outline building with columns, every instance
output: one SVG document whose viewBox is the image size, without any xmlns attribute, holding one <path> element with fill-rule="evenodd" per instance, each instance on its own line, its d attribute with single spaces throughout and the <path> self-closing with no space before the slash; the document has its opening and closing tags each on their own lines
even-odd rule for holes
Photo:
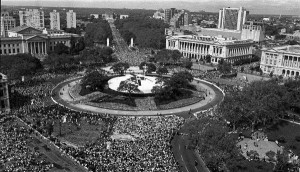
<svg viewBox="0 0 300 172">
<path fill-rule="evenodd" d="M 9 112 L 10 110 L 9 94 L 8 89 L 8 85 L 7 76 L 1 73 L 0 74 L 0 113 L 3 112 Z"/>
<path fill-rule="evenodd" d="M 70 11 L 66 12 L 66 18 L 67 24 L 67 28 L 73 28 L 71 27 L 76 28 L 76 13 L 72 11 L 74 10 L 68 10 Z"/>
<path fill-rule="evenodd" d="M 285 77 L 295 77 L 300 75 L 300 45 L 293 45 L 288 46 L 285 46 L 269 48 L 264 48 L 262 49 L 262 53 L 260 67 L 265 74 L 270 74 L 272 71 L 274 75 L 281 75 Z"/>
<path fill-rule="evenodd" d="M 1 37 L 5 37 L 7 34 L 7 30 L 11 29 L 12 28 L 16 27 L 16 21 L 13 17 L 9 15 L 9 12 L 1 12 Z"/>
<path fill-rule="evenodd" d="M 60 30 L 60 16 L 59 12 L 58 12 L 55 10 L 52 11 L 54 12 L 50 12 L 50 29 L 56 30 Z"/>
<path fill-rule="evenodd" d="M 44 31 L 39 30 L 32 27 L 23 26 L 19 26 L 12 29 L 8 31 L 8 37 L 3 38 L 1 39 L 0 52 L 1 55 L 12 55 L 20 53 L 29 53 L 36 57 L 41 58 L 45 57 L 50 51 L 54 51 L 54 47 L 59 43 L 62 43 L 69 47 L 70 47 L 70 43 L 71 37 L 78 39 L 81 37 L 79 35 L 67 33 L 63 33 L 62 31 L 58 32 Z"/>
<path fill-rule="evenodd" d="M 44 20 L 44 11 L 36 9 L 27 9 L 24 11 L 19 11 L 20 25 L 21 26 L 27 26 L 32 27 L 38 29 L 43 29 L 45 27 Z"/>
<path fill-rule="evenodd" d="M 222 59 L 232 63 L 237 60 L 253 58 L 253 44 L 254 44 L 252 40 L 230 40 L 225 38 L 219 37 L 215 37 L 200 35 L 181 35 L 179 36 L 167 36 L 166 41 L 166 49 L 174 50 L 178 50 L 182 53 L 183 57 L 191 59 L 198 60 L 204 59 L 207 55 L 211 55 L 211 63 L 218 63 L 219 60 Z"/>
</svg>

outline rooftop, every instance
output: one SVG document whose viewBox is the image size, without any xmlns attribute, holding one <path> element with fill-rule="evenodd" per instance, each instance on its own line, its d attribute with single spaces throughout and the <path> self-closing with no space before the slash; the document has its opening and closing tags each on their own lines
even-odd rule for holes
<svg viewBox="0 0 300 172">
<path fill-rule="evenodd" d="M 275 47 L 269 48 L 264 48 L 261 50 L 273 51 L 278 52 L 289 53 L 300 54 L 300 45 L 290 45 L 286 46 Z"/>
<path fill-rule="evenodd" d="M 195 41 L 203 42 L 214 43 L 218 43 L 224 45 L 244 44 L 253 43 L 253 41 L 251 40 L 234 40 L 228 39 L 226 40 L 225 38 L 213 36 L 203 35 L 194 36 L 192 35 L 177 35 L 175 36 L 168 36 L 168 38 L 175 39 L 187 39 Z"/>
</svg>

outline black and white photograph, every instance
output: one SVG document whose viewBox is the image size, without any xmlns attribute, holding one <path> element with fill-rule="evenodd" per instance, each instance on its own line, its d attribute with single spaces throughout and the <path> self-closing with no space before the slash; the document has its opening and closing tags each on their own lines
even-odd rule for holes
<svg viewBox="0 0 300 172">
<path fill-rule="evenodd" d="M 300 0 L 1 0 L 0 71 L 0 172 L 300 172 Z"/>
</svg>

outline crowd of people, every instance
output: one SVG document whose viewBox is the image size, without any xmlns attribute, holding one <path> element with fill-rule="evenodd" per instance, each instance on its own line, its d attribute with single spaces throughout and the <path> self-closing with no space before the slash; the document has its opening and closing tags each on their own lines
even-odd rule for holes
<svg viewBox="0 0 300 172">
<path fill-rule="evenodd" d="M 171 148 L 171 140 L 174 134 L 183 122 L 182 118 L 175 116 L 170 116 L 168 117 L 157 117 L 153 118 L 149 117 L 118 117 L 113 127 L 113 133 L 120 135 L 128 135 L 134 138 L 134 140 L 130 140 L 114 139 L 111 137 L 102 136 L 97 142 L 88 144 L 83 148 L 64 147 L 63 149 L 70 155 L 79 160 L 81 164 L 82 164 L 92 171 L 105 171 L 109 172 L 126 171 L 179 171 L 178 165 L 175 160 Z"/>
<path fill-rule="evenodd" d="M 33 141 L 32 131 L 24 127 L 17 123 L 14 118 L 8 117 L 2 119 L 0 123 L 0 163 L 4 165 L 4 169 L 0 164 L 0 170 L 1 168 L 5 172 L 23 171 L 40 172 L 47 171 L 53 168 L 54 164 L 46 160 L 39 151 L 37 151 L 32 147 L 29 146 L 30 142 L 34 142 Z"/>
<path fill-rule="evenodd" d="M 21 119 L 29 126 L 51 140 L 60 148 L 62 152 L 76 159 L 81 165 L 86 167 L 92 171 L 133 171 L 137 169 L 141 171 L 178 171 L 178 166 L 173 155 L 170 142 L 174 133 L 184 121 L 180 118 L 176 116 L 150 118 L 152 117 L 114 117 L 108 114 L 96 114 L 72 111 L 51 102 L 51 91 L 55 85 L 65 79 L 75 75 L 49 74 L 43 74 L 35 77 L 27 81 L 15 83 L 12 89 L 11 99 L 12 105 L 11 116 L 15 116 Z M 98 131 L 100 136 L 95 142 L 76 148 L 63 144 L 57 135 L 49 130 L 49 125 L 59 126 L 56 123 L 60 121 L 67 121 L 75 124 L 81 120 L 86 120 L 89 124 L 93 125 L 97 123 L 105 123 L 103 132 Z M 40 154 L 38 151 L 34 152 L 16 145 L 15 151 L 21 153 L 24 158 L 28 157 L 28 161 L 21 158 L 12 165 L 5 165 L 5 169 L 14 171 L 16 169 L 26 168 L 30 171 L 48 171 L 53 165 L 47 161 L 36 162 L 32 159 Z M 24 140 L 30 136 L 28 129 L 12 124 L 13 128 L 6 127 L 1 129 L 1 143 L 8 146 L 13 144 L 15 141 L 13 136 L 10 140 L 5 138 L 11 135 L 15 135 L 24 142 L 22 145 L 26 147 Z M 118 133 L 124 135 L 129 135 L 135 138 L 134 140 L 120 140 L 110 137 L 114 133 Z M 6 158 L 10 154 L 6 153 L 12 148 L 9 148 L 1 154 L 1 158 Z"/>
</svg>

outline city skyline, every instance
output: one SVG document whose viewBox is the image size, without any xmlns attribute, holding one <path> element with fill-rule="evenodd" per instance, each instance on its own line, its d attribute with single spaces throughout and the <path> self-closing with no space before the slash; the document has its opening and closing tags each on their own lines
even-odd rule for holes
<svg viewBox="0 0 300 172">
<path fill-rule="evenodd" d="M 238 7 L 242 6 L 249 10 L 250 14 L 285 15 L 300 15 L 299 9 L 300 1 L 296 0 L 263 0 L 258 3 L 254 0 L 230 0 L 226 1 L 222 0 L 201 0 L 201 2 L 194 0 L 182 0 L 178 1 L 170 0 L 161 0 L 163 1 L 155 0 L 109 0 L 90 0 L 86 1 L 78 0 L 67 0 L 63 1 L 55 0 L 34 0 L 36 1 L 28 0 L 21 1 L 17 0 L 6 0 L 2 1 L 2 5 L 30 6 L 57 7 L 70 7 L 77 8 L 75 7 L 92 8 L 120 8 L 143 9 L 151 9 L 170 8 L 172 7 L 182 9 L 186 9 L 192 11 L 199 11 L 203 10 L 209 12 L 218 12 L 218 10 L 224 7 Z"/>
</svg>

